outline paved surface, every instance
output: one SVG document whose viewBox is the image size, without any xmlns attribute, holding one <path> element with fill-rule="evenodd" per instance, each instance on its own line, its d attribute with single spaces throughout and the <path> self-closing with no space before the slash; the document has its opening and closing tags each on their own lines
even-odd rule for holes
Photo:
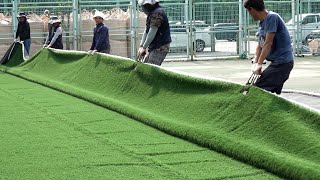
<svg viewBox="0 0 320 180">
<path fill-rule="evenodd" d="M 298 93 L 282 93 L 281 96 L 288 99 L 293 101 L 296 102 L 300 103 L 305 104 L 320 111 L 320 96 L 317 97 L 313 96 L 306 95 Z"/>
<path fill-rule="evenodd" d="M 204 61 L 170 62 L 164 62 L 163 67 L 170 70 L 174 70 L 183 72 L 188 73 L 192 75 L 198 75 L 213 78 L 218 78 L 242 84 L 245 84 L 251 74 L 251 60 L 213 60 L 211 61 Z M 291 73 L 289 80 L 285 84 L 284 89 L 289 89 L 307 92 L 311 92 L 320 94 L 320 57 L 314 56 L 310 56 L 306 57 L 295 57 L 295 66 Z M 281 96 L 318 109 L 320 110 L 320 97 L 309 96 L 295 93 L 283 93 Z"/>
</svg>

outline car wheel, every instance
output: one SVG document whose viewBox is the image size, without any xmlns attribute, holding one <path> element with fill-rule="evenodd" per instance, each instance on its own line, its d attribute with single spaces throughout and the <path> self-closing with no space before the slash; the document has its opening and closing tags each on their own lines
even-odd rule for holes
<svg viewBox="0 0 320 180">
<path fill-rule="evenodd" d="M 196 40 L 196 52 L 202 52 L 204 50 L 205 46 L 205 42 L 202 40 Z"/>
<path fill-rule="evenodd" d="M 308 40 L 309 36 L 308 38 L 309 34 L 302 42 L 303 45 L 308 45 Z"/>
</svg>

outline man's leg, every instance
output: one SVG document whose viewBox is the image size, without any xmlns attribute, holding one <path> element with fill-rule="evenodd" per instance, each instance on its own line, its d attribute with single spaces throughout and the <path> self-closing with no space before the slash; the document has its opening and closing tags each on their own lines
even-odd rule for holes
<svg viewBox="0 0 320 180">
<path fill-rule="evenodd" d="M 291 63 L 281 64 L 275 64 L 271 63 L 263 72 L 260 77 L 257 81 L 255 85 L 260 88 L 263 89 L 264 89 L 273 93 L 281 94 L 282 88 L 285 82 L 289 77 L 291 71 L 293 67 L 293 62 L 289 62 Z"/>
<path fill-rule="evenodd" d="M 150 51 L 146 58 L 145 59 L 144 63 L 148 63 L 153 64 L 160 66 L 161 66 L 161 65 L 169 51 L 170 47 L 170 44 L 166 44 L 166 45 L 160 47 L 160 48 Z"/>
<path fill-rule="evenodd" d="M 25 56 L 29 56 L 31 41 L 31 39 L 27 39 L 23 41 L 24 46 L 25 50 Z"/>
</svg>

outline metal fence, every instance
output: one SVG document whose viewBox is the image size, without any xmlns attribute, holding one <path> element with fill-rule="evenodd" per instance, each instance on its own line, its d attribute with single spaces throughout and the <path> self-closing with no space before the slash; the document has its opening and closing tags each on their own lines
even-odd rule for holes
<svg viewBox="0 0 320 180">
<path fill-rule="evenodd" d="M 64 49 L 73 50 L 81 50 L 85 51 L 89 50 L 92 41 L 93 31 L 95 24 L 92 18 L 94 12 L 99 11 L 104 12 L 107 17 L 105 22 L 110 30 L 111 54 L 117 55 L 125 57 L 135 58 L 137 50 L 145 25 L 146 16 L 141 12 L 137 4 L 137 0 L 58 0 L 54 1 L 46 0 L 2 0 L 0 3 L 0 57 L 13 41 L 15 32 L 17 28 L 17 16 L 18 12 L 26 12 L 31 26 L 32 45 L 31 46 L 31 54 L 33 54 L 41 48 L 47 35 L 47 25 L 49 17 L 53 14 L 59 16 L 62 20 Z M 170 23 L 172 40 L 170 52 L 166 59 L 180 59 L 185 60 L 208 59 L 237 56 L 248 57 L 253 56 L 257 44 L 255 35 L 257 31 L 258 23 L 253 21 L 247 12 L 243 7 L 243 0 L 161 0 L 161 4 L 168 16 Z M 317 34 L 316 30 L 320 28 L 320 0 L 265 0 L 267 9 L 279 13 L 287 24 L 292 38 L 292 44 L 295 54 L 299 56 L 303 54 L 310 54 L 309 43 L 313 34 Z"/>
</svg>

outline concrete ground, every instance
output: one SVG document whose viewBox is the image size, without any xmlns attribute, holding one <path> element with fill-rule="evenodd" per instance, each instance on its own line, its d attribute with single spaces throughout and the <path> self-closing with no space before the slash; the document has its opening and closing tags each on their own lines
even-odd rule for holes
<svg viewBox="0 0 320 180">
<path fill-rule="evenodd" d="M 188 73 L 194 75 L 198 75 L 207 77 L 212 78 L 218 78 L 242 84 L 245 84 L 251 74 L 251 60 L 213 60 L 211 61 L 202 61 L 168 62 L 164 62 L 162 66 L 170 70 L 174 70 Z M 289 80 L 284 84 L 284 89 L 289 89 L 307 92 L 311 92 L 320 94 L 320 57 L 316 56 L 309 56 L 305 57 L 295 57 L 295 64 L 294 68 L 291 73 Z M 320 97 L 308 96 L 300 94 L 284 93 L 283 92 L 282 96 L 300 103 L 306 104 L 312 107 L 320 110 Z"/>
</svg>

